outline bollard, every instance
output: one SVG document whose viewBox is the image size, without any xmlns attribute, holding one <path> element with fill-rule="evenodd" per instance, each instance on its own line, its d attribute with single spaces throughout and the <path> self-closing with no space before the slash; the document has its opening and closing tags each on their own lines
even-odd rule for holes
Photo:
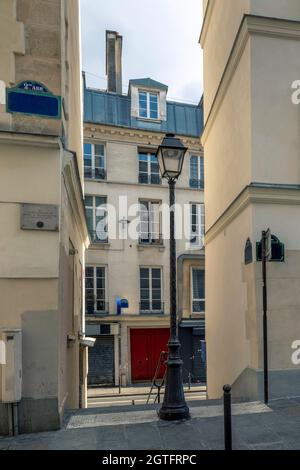
<svg viewBox="0 0 300 470">
<path fill-rule="evenodd" d="M 223 393 L 224 411 L 224 428 L 225 450 L 227 451 L 231 451 L 232 449 L 232 432 L 231 411 L 231 386 L 229 385 L 224 385 L 223 389 L 224 395 Z"/>
<path fill-rule="evenodd" d="M 190 391 L 191 387 L 191 374 L 189 371 L 188 378 L 188 388 Z"/>
</svg>

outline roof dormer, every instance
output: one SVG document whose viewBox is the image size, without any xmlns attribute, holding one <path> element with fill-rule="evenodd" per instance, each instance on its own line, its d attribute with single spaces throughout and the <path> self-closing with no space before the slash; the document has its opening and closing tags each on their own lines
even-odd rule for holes
<svg viewBox="0 0 300 470">
<path fill-rule="evenodd" d="M 135 79 L 129 81 L 129 95 L 131 98 L 131 116 L 138 119 L 158 122 L 161 121 L 166 121 L 167 117 L 167 95 L 168 87 L 165 85 L 149 78 L 145 78 L 143 79 Z"/>
</svg>

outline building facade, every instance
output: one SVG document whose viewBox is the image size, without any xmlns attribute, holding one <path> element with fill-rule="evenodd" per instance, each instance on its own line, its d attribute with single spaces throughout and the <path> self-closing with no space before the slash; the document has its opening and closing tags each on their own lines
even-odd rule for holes
<svg viewBox="0 0 300 470">
<path fill-rule="evenodd" d="M 163 205 L 169 202 L 168 184 L 161 179 L 155 153 L 166 132 L 176 133 L 188 148 L 182 174 L 176 187 L 176 201 L 181 208 L 186 208 L 186 222 L 188 233 L 177 238 L 178 306 L 185 380 L 190 372 L 193 381 L 205 381 L 204 346 L 201 356 L 201 346 L 204 340 L 204 251 L 202 240 L 204 232 L 203 153 L 199 137 L 202 127 L 202 105 L 197 106 L 167 101 L 167 86 L 149 78 L 130 80 L 128 94 L 122 94 L 122 37 L 114 31 L 106 31 L 108 90 L 84 89 L 84 158 L 86 215 L 92 242 L 86 256 L 85 276 L 86 280 L 86 308 L 87 334 L 97 337 L 95 347 L 90 351 L 89 364 L 89 385 L 127 384 L 152 380 L 161 351 L 166 350 L 169 336 L 169 241 L 167 237 L 168 214 L 161 211 Z M 182 220 L 178 217 L 178 228 Z M 107 223 L 103 221 L 107 213 Z"/>
<path fill-rule="evenodd" d="M 84 252 L 88 239 L 83 198 L 82 113 L 79 11 L 78 0 L 61 0 L 37 2 L 33 0 L 2 0 L 0 4 L 0 76 L 1 84 L 0 125 L 0 215 L 1 221 L 0 250 L 1 256 L 0 279 L 0 341 L 1 345 L 0 386 L 0 434 L 42 431 L 59 428 L 65 409 L 86 406 L 86 371 L 87 353 L 79 341 L 84 332 L 83 288 Z M 50 116 L 53 104 L 55 112 Z"/>
<path fill-rule="evenodd" d="M 267 268 L 268 298 L 268 342 L 269 398 L 298 395 L 299 383 L 299 366 L 292 357 L 300 337 L 299 312 L 300 244 L 299 240 L 300 200 L 299 184 L 300 160 L 299 107 L 292 100 L 294 81 L 299 80 L 300 24 L 300 1 L 236 0 L 205 0 L 204 5 L 204 21 L 200 39 L 204 52 L 204 128 L 202 140 L 205 150 L 206 210 L 206 289 L 208 385 L 208 394 L 210 398 L 221 397 L 223 384 L 232 382 L 235 395 L 248 398 L 263 398 L 263 373 L 262 266 L 256 251 L 256 243 L 261 241 L 262 231 L 270 228 L 275 243 L 277 237 L 285 246 L 284 262 L 269 262 Z"/>
</svg>

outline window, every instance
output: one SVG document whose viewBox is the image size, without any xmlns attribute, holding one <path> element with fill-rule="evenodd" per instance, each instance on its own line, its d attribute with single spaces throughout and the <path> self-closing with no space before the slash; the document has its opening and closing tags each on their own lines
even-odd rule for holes
<svg viewBox="0 0 300 470">
<path fill-rule="evenodd" d="M 140 308 L 141 312 L 163 312 L 163 307 L 161 299 L 161 268 L 147 267 L 141 267 L 140 270 Z"/>
<path fill-rule="evenodd" d="M 102 196 L 85 196 L 85 208 L 86 212 L 87 224 L 91 240 L 94 243 L 107 243 L 108 239 L 107 226 L 107 210 L 106 206 L 107 202 L 107 198 Z"/>
<path fill-rule="evenodd" d="M 191 203 L 190 206 L 191 223 L 191 227 L 190 244 L 196 247 L 202 248 L 204 244 L 205 226 L 205 209 L 204 204 L 196 203 Z"/>
<path fill-rule="evenodd" d="M 190 158 L 190 186 L 191 188 L 200 189 L 204 189 L 204 157 L 202 156 L 198 156 L 192 155 Z"/>
<path fill-rule="evenodd" d="M 139 183 L 144 184 L 161 184 L 161 179 L 160 177 L 158 161 L 155 154 L 149 153 L 145 153 L 139 152 Z"/>
<path fill-rule="evenodd" d="M 90 179 L 95 179 L 102 180 L 106 178 L 105 163 L 105 149 L 103 144 L 98 144 L 84 143 L 84 174 L 85 178 Z"/>
<path fill-rule="evenodd" d="M 139 242 L 142 244 L 158 244 L 162 243 L 162 238 L 160 229 L 161 227 L 160 203 L 156 201 L 140 201 L 140 213 L 139 236 Z"/>
<path fill-rule="evenodd" d="M 108 305 L 106 301 L 106 268 L 102 266 L 87 266 L 85 270 L 85 286 L 86 314 L 102 313 L 108 312 Z"/>
<path fill-rule="evenodd" d="M 139 117 L 149 119 L 158 119 L 158 93 L 149 92 L 143 91 L 139 91 Z"/>
<path fill-rule="evenodd" d="M 192 313 L 200 313 L 205 312 L 205 270 L 198 268 L 192 268 L 192 287 L 191 285 L 192 293 Z"/>
</svg>

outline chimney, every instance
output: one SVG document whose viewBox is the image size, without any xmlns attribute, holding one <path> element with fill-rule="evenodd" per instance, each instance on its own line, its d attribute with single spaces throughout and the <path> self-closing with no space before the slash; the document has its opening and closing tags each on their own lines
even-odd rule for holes
<svg viewBox="0 0 300 470">
<path fill-rule="evenodd" d="M 107 86 L 107 91 L 119 94 L 122 94 L 122 44 L 123 38 L 118 32 L 114 31 L 110 31 L 106 30 L 106 64 Z"/>
</svg>

